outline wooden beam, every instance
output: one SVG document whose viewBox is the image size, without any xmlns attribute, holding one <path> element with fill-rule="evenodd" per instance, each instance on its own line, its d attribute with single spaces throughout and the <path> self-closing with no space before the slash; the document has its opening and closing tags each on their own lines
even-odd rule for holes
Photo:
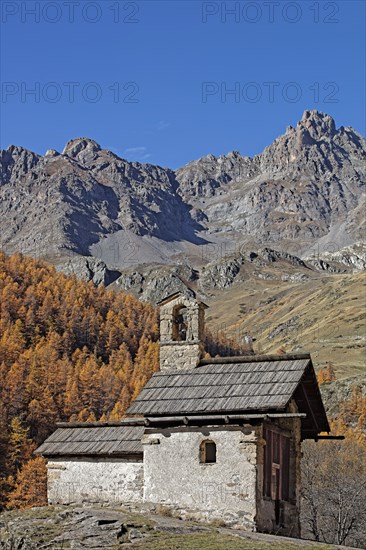
<svg viewBox="0 0 366 550">
<path fill-rule="evenodd" d="M 345 440 L 345 436 L 343 435 L 335 436 L 337 435 L 318 435 L 314 438 L 316 442 L 319 440 Z"/>
<path fill-rule="evenodd" d="M 131 426 L 144 425 L 144 419 L 136 417 L 137 418 L 130 418 L 119 421 L 94 422 L 60 422 L 56 423 L 56 428 L 95 428 L 106 427 Z"/>
<path fill-rule="evenodd" d="M 306 418 L 306 413 L 264 413 L 262 414 L 239 414 L 217 415 L 200 415 L 172 416 L 146 417 L 145 422 L 145 426 L 149 426 L 161 424 L 169 425 L 170 424 L 174 424 L 195 425 L 195 423 L 206 425 L 210 423 L 229 424 L 230 422 L 251 421 L 255 421 L 276 418 Z"/>
<path fill-rule="evenodd" d="M 318 432 L 322 431 L 320 430 L 318 422 L 311 405 L 306 392 L 303 385 L 301 384 L 298 389 L 302 393 L 303 399 L 305 402 L 310 412 L 312 418 L 316 427 L 317 431 Z"/>
</svg>

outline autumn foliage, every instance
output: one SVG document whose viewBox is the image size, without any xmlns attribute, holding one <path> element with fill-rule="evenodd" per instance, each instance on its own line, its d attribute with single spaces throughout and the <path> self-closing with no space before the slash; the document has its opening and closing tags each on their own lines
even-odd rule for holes
<svg viewBox="0 0 366 550">
<path fill-rule="evenodd" d="M 347 441 L 352 439 L 366 446 L 366 394 L 362 385 L 355 384 L 350 395 L 339 403 L 337 415 L 330 419 L 330 424 L 332 435 L 346 435 Z M 317 378 L 319 385 L 328 384 L 336 380 L 336 374 L 333 364 L 330 362 L 317 372 Z"/>
<path fill-rule="evenodd" d="M 366 395 L 361 386 L 355 385 L 349 398 L 342 401 L 339 405 L 339 411 L 336 417 L 330 420 L 330 424 L 332 433 L 338 435 L 345 435 L 348 440 L 352 439 L 363 445 L 366 451 Z"/>
<path fill-rule="evenodd" d="M 319 384 L 324 384 L 332 382 L 336 380 L 335 370 L 332 363 L 328 362 L 325 366 L 318 371 L 317 376 L 317 380 Z"/>
<path fill-rule="evenodd" d="M 30 460 L 23 465 L 18 474 L 15 487 L 10 494 L 8 502 L 8 507 L 13 508 L 26 508 L 36 506 L 41 506 L 45 504 L 47 488 L 47 472 L 45 462 L 41 457 L 37 457 Z"/>
<path fill-rule="evenodd" d="M 54 430 L 56 422 L 72 420 L 89 421 L 121 418 L 130 403 L 158 367 L 158 323 L 156 310 L 151 306 L 140 302 L 132 296 L 107 290 L 62 274 L 46 264 L 17 254 L 9 257 L 0 252 L 0 301 L 1 305 L 0 328 L 0 505 L 24 506 L 40 502 L 27 485 L 27 479 L 40 477 L 42 459 L 34 459 L 33 450 Z"/>
</svg>

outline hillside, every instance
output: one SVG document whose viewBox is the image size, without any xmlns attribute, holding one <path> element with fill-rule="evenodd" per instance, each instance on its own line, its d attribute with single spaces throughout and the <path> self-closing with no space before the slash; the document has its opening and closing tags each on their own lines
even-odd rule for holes
<svg viewBox="0 0 366 550">
<path fill-rule="evenodd" d="M 146 510 L 132 512 L 124 509 L 88 508 L 62 507 L 60 506 L 34 509 L 21 512 L 17 511 L 4 513 L 0 517 L 0 544 L 12 544 L 11 548 L 24 548 L 28 550 L 38 550 L 49 548 L 56 550 L 91 548 L 101 548 L 116 549 L 133 544 L 134 548 L 149 550 L 294 550 L 298 549 L 325 550 L 346 549 L 351 547 L 323 544 L 308 541 L 234 530 L 212 525 L 198 524 L 188 520 L 176 519 L 163 514 L 163 508 L 156 510 L 153 514 Z"/>
<path fill-rule="evenodd" d="M 312 259 L 302 260 L 298 257 L 267 248 L 214 260 L 204 266 L 194 270 L 186 265 L 178 265 L 172 269 L 166 266 L 160 266 L 131 269 L 113 283 L 112 288 L 127 290 L 143 301 L 155 302 L 172 291 L 190 292 L 187 287 L 195 290 L 209 306 L 206 317 L 208 329 L 217 336 L 229 336 L 240 344 L 249 335 L 255 339 L 254 348 L 257 353 L 272 353 L 283 346 L 288 352 L 311 351 L 316 369 L 323 368 L 328 361 L 332 362 L 338 378 L 366 374 L 366 283 L 363 258 L 366 251 L 366 247 L 359 245 L 358 256 L 354 255 L 352 260 L 355 264 L 358 258 L 360 271 L 354 267 L 350 269 L 346 262 L 349 258 L 350 250 L 328 257 L 327 262 Z"/>
<path fill-rule="evenodd" d="M 284 281 L 279 277 L 280 266 L 275 274 L 274 270 L 262 270 L 271 277 L 260 279 L 247 277 L 243 283 L 235 285 L 219 294 L 211 297 L 207 318 L 207 322 L 214 334 L 218 331 L 222 331 L 234 338 L 242 339 L 245 334 L 251 334 L 255 339 L 254 348 L 257 353 L 273 353 L 282 346 L 287 351 L 307 351 L 311 353 L 317 369 L 324 367 L 327 362 L 333 363 L 338 378 L 366 374 L 366 282 L 365 273 L 314 275 L 307 280 L 298 282 Z"/>
</svg>

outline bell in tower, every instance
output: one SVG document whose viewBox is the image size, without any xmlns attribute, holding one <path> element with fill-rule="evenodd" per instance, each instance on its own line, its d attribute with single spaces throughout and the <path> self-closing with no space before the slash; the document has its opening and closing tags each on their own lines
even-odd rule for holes
<svg viewBox="0 0 366 550">
<path fill-rule="evenodd" d="M 188 298 L 180 293 L 176 293 L 167 297 L 158 304 L 160 307 L 160 370 L 178 370 L 195 368 L 198 364 L 203 355 L 204 349 L 204 314 L 205 310 L 208 306 L 194 298 Z"/>
</svg>

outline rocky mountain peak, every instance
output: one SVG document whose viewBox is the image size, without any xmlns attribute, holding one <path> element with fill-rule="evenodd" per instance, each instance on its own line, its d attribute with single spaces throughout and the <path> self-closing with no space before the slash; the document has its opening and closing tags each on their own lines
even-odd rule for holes
<svg viewBox="0 0 366 550">
<path fill-rule="evenodd" d="M 93 140 L 89 138 L 81 137 L 68 141 L 64 149 L 62 154 L 82 162 L 86 162 L 93 159 L 98 152 L 101 151 L 100 145 Z"/>
<path fill-rule="evenodd" d="M 59 156 L 59 152 L 54 149 L 48 149 L 45 154 L 45 157 L 54 157 Z"/>
<path fill-rule="evenodd" d="M 328 178 L 332 175 L 339 177 L 342 171 L 348 173 L 342 174 L 342 178 L 351 177 L 350 170 L 354 172 L 350 156 L 362 158 L 365 147 L 364 139 L 355 132 L 344 129 L 337 130 L 334 119 L 329 115 L 316 110 L 306 110 L 295 128 L 291 126 L 287 127 L 285 134 L 281 135 L 258 156 L 263 173 L 270 174 L 276 178 L 283 177 L 289 181 L 297 180 L 300 176 L 307 179 L 314 177 L 319 178 Z"/>
<path fill-rule="evenodd" d="M 40 156 L 20 146 L 10 145 L 7 149 L 0 152 L 1 176 L 1 182 L 8 182 L 13 175 L 19 179 L 23 176 L 28 173 L 37 165 L 41 158 Z"/>
<path fill-rule="evenodd" d="M 216 158 L 213 154 L 209 154 L 207 155 L 201 159 L 198 160 L 201 160 L 214 161 L 216 160 Z"/>
<path fill-rule="evenodd" d="M 235 151 L 235 150 L 230 152 L 225 156 L 228 158 L 237 159 L 241 157 L 241 155 L 239 151 Z"/>
<path fill-rule="evenodd" d="M 11 157 L 16 158 L 27 156 L 38 157 L 38 155 L 27 149 L 21 146 L 11 145 L 3 152 L 8 154 L 6 155 Z"/>
<path fill-rule="evenodd" d="M 297 129 L 305 129 L 313 140 L 319 140 L 325 137 L 330 138 L 334 136 L 336 132 L 336 128 L 334 119 L 330 115 L 320 112 L 316 110 L 305 110 L 300 121 L 298 122 Z"/>
</svg>

